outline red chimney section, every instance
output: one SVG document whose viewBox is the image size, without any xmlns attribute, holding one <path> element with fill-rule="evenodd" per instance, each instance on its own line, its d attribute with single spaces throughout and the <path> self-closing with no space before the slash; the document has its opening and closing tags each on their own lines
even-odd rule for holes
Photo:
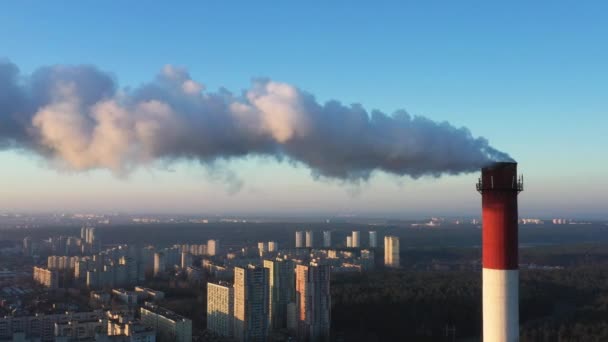
<svg viewBox="0 0 608 342">
<path fill-rule="evenodd" d="M 497 163 L 482 169 L 482 176 L 479 190 L 482 194 L 482 215 L 483 229 L 482 233 L 483 251 L 483 267 L 491 269 L 512 270 L 518 268 L 518 208 L 517 195 L 522 189 L 522 183 L 517 178 L 517 163 Z"/>
</svg>

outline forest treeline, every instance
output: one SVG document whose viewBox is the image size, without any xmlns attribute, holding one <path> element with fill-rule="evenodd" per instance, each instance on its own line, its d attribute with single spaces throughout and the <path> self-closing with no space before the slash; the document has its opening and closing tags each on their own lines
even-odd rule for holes
<svg viewBox="0 0 608 342">
<path fill-rule="evenodd" d="M 363 274 L 335 275 L 332 284 L 332 328 L 334 341 L 479 341 L 481 333 L 481 272 L 474 270 L 440 271 L 382 270 Z M 608 252 L 605 246 L 564 246 L 525 251 L 521 257 L 536 265 L 540 261 L 555 264 L 566 264 L 563 269 L 522 269 L 520 275 L 520 341 L 561 341 L 608 341 Z"/>
</svg>

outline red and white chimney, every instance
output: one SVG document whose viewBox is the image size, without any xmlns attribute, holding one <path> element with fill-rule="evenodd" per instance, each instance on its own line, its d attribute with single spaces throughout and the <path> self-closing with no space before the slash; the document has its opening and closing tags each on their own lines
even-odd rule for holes
<svg viewBox="0 0 608 342">
<path fill-rule="evenodd" d="M 523 190 L 523 178 L 517 178 L 517 164 L 513 162 L 499 162 L 483 168 L 481 177 L 476 189 L 482 194 L 482 291 L 483 313 L 483 342 L 514 342 L 519 340 L 519 281 L 518 258 L 518 207 L 517 196 L 519 192 Z"/>
</svg>

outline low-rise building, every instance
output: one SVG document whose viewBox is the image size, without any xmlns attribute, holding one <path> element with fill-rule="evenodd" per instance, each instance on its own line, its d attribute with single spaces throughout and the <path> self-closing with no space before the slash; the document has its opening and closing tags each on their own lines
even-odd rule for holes
<svg viewBox="0 0 608 342">
<path fill-rule="evenodd" d="M 140 342 L 156 342 L 156 331 L 149 327 L 144 326 L 139 322 L 134 320 L 133 315 L 127 315 L 111 313 L 107 313 L 107 328 L 105 336 L 97 336 L 95 341 L 103 341 Z"/>
<path fill-rule="evenodd" d="M 55 323 L 61 324 L 76 321 L 81 322 L 94 321 L 103 318 L 103 313 L 100 311 L 91 311 L 89 312 L 68 312 L 57 314 L 37 314 L 33 316 L 7 316 L 0 318 L 0 340 L 12 340 L 15 333 L 23 333 L 26 339 L 33 339 L 38 338 L 40 342 L 55 341 Z"/>
<path fill-rule="evenodd" d="M 135 292 L 139 294 L 140 298 L 141 298 L 146 300 L 157 301 L 161 300 L 165 298 L 165 296 L 164 292 L 158 290 L 154 290 L 152 289 L 139 286 L 135 286 Z"/>
<path fill-rule="evenodd" d="M 92 319 L 90 320 L 72 320 L 65 322 L 56 322 L 54 325 L 54 333 L 55 339 L 62 338 L 69 341 L 81 341 L 94 338 L 95 334 L 105 331 L 105 322 L 101 319 Z"/>
<path fill-rule="evenodd" d="M 128 291 L 124 289 L 113 289 L 112 292 L 115 298 L 128 305 L 136 305 L 138 302 L 139 297 L 140 293 L 136 291 Z"/>
<path fill-rule="evenodd" d="M 140 308 L 141 323 L 145 326 L 154 329 L 157 333 L 157 341 L 162 342 L 192 342 L 192 321 L 169 310 L 147 302 L 144 306 Z"/>
</svg>

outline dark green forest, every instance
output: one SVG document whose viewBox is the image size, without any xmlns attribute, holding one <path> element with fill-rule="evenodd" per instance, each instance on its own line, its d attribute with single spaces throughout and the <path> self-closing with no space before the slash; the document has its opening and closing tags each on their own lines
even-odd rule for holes
<svg viewBox="0 0 608 342">
<path fill-rule="evenodd" d="M 423 271 L 407 269 L 403 270 L 383 270 L 365 274 L 335 275 L 332 284 L 332 320 L 334 339 L 338 341 L 478 341 L 481 334 L 481 272 L 474 270 Z M 520 331 L 521 341 L 608 341 L 608 251 L 605 245 L 581 245 L 539 248 L 523 252 L 521 258 L 531 263 L 545 263 L 565 265 L 560 269 L 522 269 L 520 276 Z M 471 251 L 463 250 L 460 254 L 455 251 L 439 252 L 434 256 L 455 258 L 468 256 Z M 403 257 L 417 253 L 407 252 Z M 434 254 L 427 251 L 421 255 Z"/>
</svg>

